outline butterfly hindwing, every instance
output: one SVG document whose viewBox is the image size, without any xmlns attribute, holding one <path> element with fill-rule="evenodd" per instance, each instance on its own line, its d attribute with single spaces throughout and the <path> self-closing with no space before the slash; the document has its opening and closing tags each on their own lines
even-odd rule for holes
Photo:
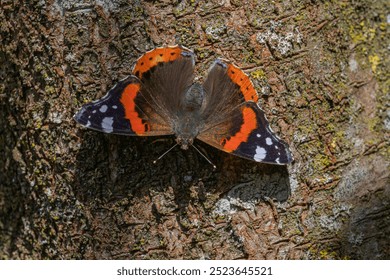
<svg viewBox="0 0 390 280">
<path fill-rule="evenodd" d="M 214 114 L 207 114 L 210 108 L 204 108 L 206 126 L 197 138 L 217 148 L 229 153 L 245 158 L 260 162 L 275 164 L 286 164 L 292 161 L 292 156 L 286 144 L 274 135 L 271 129 L 263 111 L 257 106 L 258 96 L 252 84 L 246 74 L 236 66 L 218 60 L 211 69 L 209 75 L 204 84 L 204 87 L 207 95 L 205 100 L 210 102 L 205 105 L 219 108 Z M 216 100 L 219 95 L 219 102 Z"/>
</svg>

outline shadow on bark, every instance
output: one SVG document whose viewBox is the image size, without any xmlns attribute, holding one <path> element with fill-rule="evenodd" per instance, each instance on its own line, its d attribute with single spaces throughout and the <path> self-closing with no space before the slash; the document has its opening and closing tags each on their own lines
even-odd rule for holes
<svg viewBox="0 0 390 280">
<path fill-rule="evenodd" d="M 77 159 L 74 191 L 78 199 L 83 203 L 87 205 L 97 200 L 103 202 L 113 202 L 127 198 L 139 198 L 146 195 L 152 198 L 155 192 L 165 192 L 168 187 L 172 188 L 174 197 L 168 198 L 180 208 L 186 207 L 193 198 L 191 187 L 196 187 L 197 199 L 202 202 L 207 200 L 206 195 L 210 194 L 235 200 L 239 200 L 243 203 L 255 203 L 266 197 L 282 202 L 290 196 L 290 188 L 287 168 L 283 166 L 260 164 L 236 157 L 217 150 L 201 142 L 196 144 L 217 167 L 215 171 L 207 161 L 193 149 L 185 151 L 177 147 L 154 165 L 153 161 L 160 155 L 170 148 L 175 142 L 173 137 L 131 137 L 111 135 L 106 135 L 92 131 L 80 130 L 82 142 Z"/>
<path fill-rule="evenodd" d="M 30 189 L 34 187 L 25 179 L 25 175 L 27 168 L 24 156 L 25 152 L 18 142 L 23 133 L 24 122 L 23 117 L 18 114 L 17 109 L 10 105 L 7 99 L 0 95 L 0 252 L 4 252 L 0 255 L 0 259 L 7 258 L 12 258 L 13 254 L 18 250 L 18 240 L 23 233 L 23 218 L 27 219 L 35 213 L 38 213 L 39 209 L 34 209 L 33 204 L 29 195 Z M 13 76 L 17 70 L 15 66 L 8 62 L 1 55 L 0 64 L 2 65 L 0 73 L 0 79 L 4 81 L 12 80 Z M 32 251 L 33 245 L 28 240 L 24 240 L 24 246 Z M 8 84 L 4 82 L 6 92 L 12 92 L 12 88 Z M 34 230 L 33 226 L 30 230 Z"/>
</svg>

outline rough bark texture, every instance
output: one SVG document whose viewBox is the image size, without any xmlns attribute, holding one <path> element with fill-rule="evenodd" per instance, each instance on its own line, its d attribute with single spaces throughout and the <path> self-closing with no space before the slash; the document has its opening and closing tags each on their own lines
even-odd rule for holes
<svg viewBox="0 0 390 280">
<path fill-rule="evenodd" d="M 0 259 L 318 259 L 322 258 L 390 259 L 389 131 L 390 127 L 389 94 L 389 6 L 388 1 L 350 0 L 318 1 L 300 0 L 278 1 L 206 1 L 44 0 L 23 1 L 1 0 L 0 103 Z M 139 56 L 153 47 L 177 43 L 195 50 L 197 57 L 197 72 L 200 78 L 204 77 L 211 62 L 217 57 L 227 58 L 244 69 L 251 77 L 259 93 L 263 107 L 274 130 L 290 144 L 296 161 L 287 167 L 258 164 L 229 155 L 202 144 L 203 149 L 218 167 L 215 172 L 196 151 L 175 149 L 156 165 L 151 162 L 173 144 L 173 137 L 151 138 L 114 136 L 81 129 L 71 117 L 83 104 L 100 97 L 119 80 L 130 74 L 132 65 Z"/>
</svg>

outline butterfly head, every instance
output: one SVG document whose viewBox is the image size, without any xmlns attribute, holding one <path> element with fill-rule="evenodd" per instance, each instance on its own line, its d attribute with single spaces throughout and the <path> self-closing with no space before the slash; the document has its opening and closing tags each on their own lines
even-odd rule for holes
<svg viewBox="0 0 390 280">
<path fill-rule="evenodd" d="M 179 135 L 176 139 L 177 144 L 181 146 L 180 147 L 184 150 L 187 150 L 193 143 L 194 138 L 190 137 L 187 137 L 183 135 Z"/>
<path fill-rule="evenodd" d="M 196 114 L 195 112 L 187 112 L 182 115 L 177 119 L 174 125 L 174 132 L 176 136 L 176 141 L 179 146 L 183 149 L 186 150 L 193 144 L 194 140 L 198 135 L 200 126 L 199 125 L 199 118 Z"/>
</svg>

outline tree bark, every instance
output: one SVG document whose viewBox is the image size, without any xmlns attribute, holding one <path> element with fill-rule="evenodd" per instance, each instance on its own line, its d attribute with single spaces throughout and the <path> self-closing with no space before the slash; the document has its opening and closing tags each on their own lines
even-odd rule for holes
<svg viewBox="0 0 390 280">
<path fill-rule="evenodd" d="M 390 259 L 389 133 L 390 125 L 389 96 L 389 57 L 387 53 L 389 30 L 388 1 L 286 1 L 176 1 L 74 0 L 22 1 L 3 0 L 1 4 L 0 107 L 0 259 L 354 259 Z M 181 44 L 194 50 L 197 56 L 196 69 L 198 78 L 203 79 L 212 61 L 218 57 L 226 58 L 242 68 L 251 78 L 260 96 L 261 104 L 275 132 L 291 146 L 296 161 L 287 167 L 254 163 L 219 151 L 202 143 L 197 143 L 217 166 L 216 172 L 196 151 L 175 149 L 156 164 L 151 163 L 173 144 L 173 137 L 127 137 L 108 135 L 80 128 L 71 117 L 83 104 L 101 97 L 119 80 L 129 75 L 136 59 L 146 51 L 165 44 Z"/>
</svg>

